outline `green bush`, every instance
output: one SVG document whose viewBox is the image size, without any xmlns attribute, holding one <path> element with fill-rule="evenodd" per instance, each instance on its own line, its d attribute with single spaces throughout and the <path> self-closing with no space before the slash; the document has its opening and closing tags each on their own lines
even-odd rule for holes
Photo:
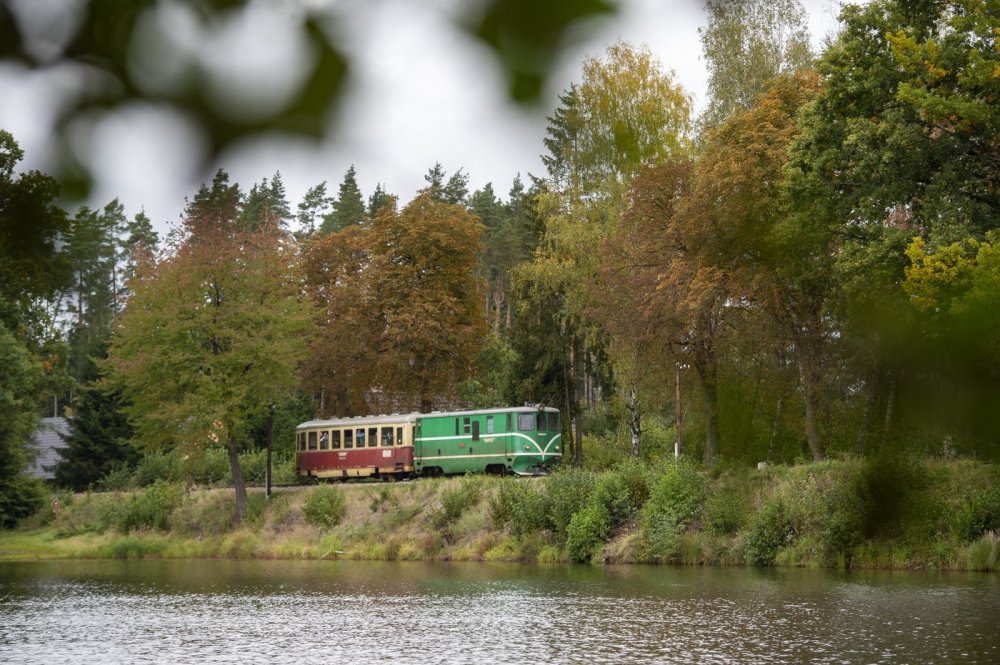
<svg viewBox="0 0 1000 665">
<path fill-rule="evenodd" d="M 935 516 L 931 514 L 931 507 L 927 505 L 928 476 L 926 470 L 918 463 L 912 459 L 884 454 L 869 460 L 865 465 L 859 480 L 858 491 L 863 497 L 865 514 L 862 525 L 862 532 L 865 538 L 898 538 L 910 535 L 933 537 L 934 534 L 920 533 L 927 531 Z"/>
<path fill-rule="evenodd" d="M 537 491 L 526 479 L 506 478 L 501 481 L 497 491 L 490 502 L 490 519 L 495 528 L 500 529 L 507 527 L 516 535 L 529 534 L 549 527 L 547 517 L 548 509 L 546 496 Z"/>
<path fill-rule="evenodd" d="M 864 474 L 853 474 L 843 478 L 828 491 L 824 497 L 826 509 L 819 532 L 819 540 L 826 565 L 840 565 L 846 568 L 850 567 L 854 549 L 864 540 L 865 524 L 871 509 L 869 505 L 870 498 L 865 487 L 866 480 Z"/>
<path fill-rule="evenodd" d="M 610 472 L 604 475 L 599 481 L 590 500 L 604 506 L 609 514 L 612 530 L 621 527 L 641 509 L 650 495 L 651 474 L 647 466 L 636 460 L 631 458 L 620 463 Z"/>
<path fill-rule="evenodd" d="M 956 534 L 962 541 L 972 541 L 976 540 L 988 532 L 1000 532 L 1000 486 L 994 485 L 980 492 L 973 494 L 959 509 L 955 518 L 955 528 Z"/>
<path fill-rule="evenodd" d="M 180 485 L 163 481 L 156 481 L 144 491 L 122 496 L 111 507 L 108 521 L 110 526 L 123 533 L 144 529 L 151 529 L 164 531 L 168 529 L 170 516 L 181 504 L 185 498 L 185 489 Z"/>
<path fill-rule="evenodd" d="M 698 514 L 701 508 L 704 491 L 704 479 L 695 466 L 688 461 L 680 460 L 665 464 L 663 473 L 656 482 L 642 511 L 641 520 L 641 536 L 648 556 L 655 559 L 668 560 L 676 556 L 680 538 L 687 526 Z"/>
<path fill-rule="evenodd" d="M 762 505 L 761 509 L 755 514 L 751 522 L 745 538 L 745 550 L 748 563 L 757 566 L 767 566 L 772 564 L 779 550 L 789 543 L 791 532 L 791 522 L 787 508 L 782 500 L 777 497 L 773 497 Z"/>
<path fill-rule="evenodd" d="M 473 476 L 462 480 L 459 486 L 443 491 L 441 495 L 441 507 L 434 517 L 434 523 L 436 527 L 443 528 L 455 523 L 467 508 L 475 506 L 479 502 L 482 490 L 481 479 Z"/>
<path fill-rule="evenodd" d="M 560 544 L 566 541 L 566 530 L 574 514 L 583 509 L 593 491 L 596 481 L 596 476 L 593 472 L 574 467 L 565 467 L 554 473 L 545 480 L 544 493 L 547 500 L 548 510 L 547 520 Z"/>
<path fill-rule="evenodd" d="M 207 486 L 218 486 L 224 484 L 231 484 L 231 473 L 228 452 L 225 447 L 211 447 L 183 456 L 178 469 L 179 477 L 197 484 Z"/>
<path fill-rule="evenodd" d="M 183 477 L 182 470 L 182 461 L 178 455 L 171 451 L 154 450 L 146 453 L 139 462 L 132 475 L 131 486 L 137 488 L 150 486 L 157 482 L 164 482 L 168 481 L 177 482 Z"/>
<path fill-rule="evenodd" d="M 738 532 L 744 525 L 749 497 L 744 488 L 733 484 L 720 484 L 707 494 L 703 514 L 703 521 L 705 530 L 716 535 L 729 536 Z"/>
<path fill-rule="evenodd" d="M 566 549 L 568 558 L 574 562 L 587 562 L 591 560 L 598 546 L 605 542 L 610 536 L 612 532 L 612 517 L 601 503 L 591 502 L 585 508 L 573 515 L 567 528 Z"/>
<path fill-rule="evenodd" d="M 309 522 L 321 526 L 330 528 L 339 524 L 346 512 L 346 499 L 342 490 L 330 485 L 322 485 L 313 489 L 306 500 L 303 509 L 304 518 Z"/>
<path fill-rule="evenodd" d="M 21 475 L 11 475 L 0 479 L 0 528 L 7 528 L 15 526 L 18 522 L 36 513 L 45 505 L 47 494 L 45 487 L 40 480 Z"/>
<path fill-rule="evenodd" d="M 120 464 L 113 466 L 97 484 L 98 488 L 107 491 L 124 491 L 133 487 L 133 478 L 134 470 L 125 461 Z"/>
<path fill-rule="evenodd" d="M 216 535 L 227 532 L 232 526 L 236 518 L 235 501 L 231 492 L 213 491 L 215 492 L 201 494 L 186 501 L 174 510 L 169 519 L 170 529 L 182 535 L 195 536 L 205 536 Z"/>
</svg>

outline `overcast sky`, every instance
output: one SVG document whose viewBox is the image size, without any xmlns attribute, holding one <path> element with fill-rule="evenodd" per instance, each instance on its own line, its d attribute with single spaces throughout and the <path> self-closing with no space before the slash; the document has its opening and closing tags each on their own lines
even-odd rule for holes
<svg viewBox="0 0 1000 665">
<path fill-rule="evenodd" d="M 276 138 L 241 147 L 221 156 L 219 163 L 245 189 L 280 170 L 293 210 L 307 189 L 325 180 L 334 195 L 347 168 L 353 163 L 366 198 L 379 182 L 406 202 L 425 184 L 423 176 L 436 161 L 449 173 L 464 167 L 473 191 L 492 181 L 495 191 L 504 199 L 516 174 L 541 174 L 545 116 L 553 111 L 558 93 L 579 79 L 584 58 L 601 55 L 617 39 L 648 46 L 701 108 L 704 103 L 707 77 L 697 31 L 706 19 L 699 0 L 621 0 L 618 14 L 599 23 L 564 51 L 538 108 L 523 109 L 507 100 L 504 84 L 488 50 L 452 24 L 450 13 L 464 4 L 458 0 L 346 0 L 338 33 L 352 64 L 351 77 L 330 139 L 320 144 Z M 161 233 L 180 218 L 184 202 L 211 173 L 192 173 L 199 159 L 198 144 L 183 119 L 161 112 L 134 108 L 101 121 L 80 153 L 90 155 L 98 179 L 91 204 L 101 205 L 118 196 L 130 217 L 143 206 Z M 226 81 L 244 80 L 249 88 L 268 80 L 273 87 L 295 86 L 290 76 L 299 55 L 292 22 L 278 12 L 250 12 L 198 46 L 205 58 L 214 59 Z M 0 68 L 0 127 L 12 133 L 26 152 L 24 167 L 46 169 L 52 159 L 48 147 L 54 91 L 61 86 L 58 77 Z M 815 46 L 835 27 L 839 0 L 802 0 L 810 16 L 811 35 Z M 198 42 L 201 35 L 178 16 L 176 32 L 178 41 Z M 239 99 L 240 90 L 229 88 L 226 99 Z"/>
</svg>

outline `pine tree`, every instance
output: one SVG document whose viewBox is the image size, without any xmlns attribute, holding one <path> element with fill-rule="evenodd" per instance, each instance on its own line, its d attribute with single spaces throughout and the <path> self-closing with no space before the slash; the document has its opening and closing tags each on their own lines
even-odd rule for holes
<svg viewBox="0 0 1000 665">
<path fill-rule="evenodd" d="M 296 235 L 301 238 L 309 238 L 317 231 L 317 223 L 324 219 L 329 214 L 334 201 L 327 193 L 327 183 L 324 181 L 308 190 L 299 204 L 297 218 L 300 228 Z"/>
<path fill-rule="evenodd" d="M 384 206 L 390 205 L 394 206 L 396 201 L 396 197 L 386 192 L 382 183 L 378 183 L 375 190 L 368 199 L 367 216 L 369 220 L 374 219 L 375 217 Z"/>
<path fill-rule="evenodd" d="M 280 228 L 285 228 L 292 217 L 279 171 L 269 181 L 266 177 L 258 184 L 253 185 L 245 201 L 239 219 L 240 223 L 248 228 L 257 228 L 267 225 L 274 225 Z"/>
<path fill-rule="evenodd" d="M 193 234 L 223 229 L 239 217 L 243 202 L 243 196 L 237 184 L 229 184 L 229 174 L 220 168 L 213 178 L 211 187 L 202 184 L 193 199 L 188 202 L 184 213 L 186 218 L 197 220 L 197 224 L 188 226 L 188 230 Z"/>
<path fill-rule="evenodd" d="M 325 234 L 343 229 L 353 224 L 357 224 L 364 221 L 366 213 L 363 197 L 357 184 L 355 168 L 353 164 L 345 174 L 344 178 L 339 188 L 338 197 L 333 204 L 333 212 L 325 217 L 320 231 Z"/>
<path fill-rule="evenodd" d="M 79 491 L 86 490 L 102 479 L 112 469 L 122 464 L 132 465 L 138 460 L 138 451 L 128 443 L 134 433 L 122 408 L 123 402 L 120 390 L 104 388 L 96 384 L 97 376 L 96 368 L 90 367 L 86 383 L 77 394 L 74 403 L 74 417 L 69 420 L 70 432 L 64 438 L 67 447 L 57 450 L 61 458 L 55 469 L 55 481 L 57 485 Z M 105 340 L 96 353 L 106 357 L 107 345 Z"/>
</svg>

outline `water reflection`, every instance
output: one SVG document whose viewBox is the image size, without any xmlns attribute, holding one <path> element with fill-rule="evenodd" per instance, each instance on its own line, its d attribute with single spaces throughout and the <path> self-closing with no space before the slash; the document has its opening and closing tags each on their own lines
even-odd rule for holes
<svg viewBox="0 0 1000 665">
<path fill-rule="evenodd" d="M 0 662 L 213 662 L 329 663 L 334 661 L 411 663 L 658 662 L 999 662 L 1000 648 L 995 619 L 1000 615 L 1000 585 L 992 575 L 847 574 L 807 571 L 638 567 L 588 567 L 352 562 L 100 561 L 0 564 Z"/>
</svg>

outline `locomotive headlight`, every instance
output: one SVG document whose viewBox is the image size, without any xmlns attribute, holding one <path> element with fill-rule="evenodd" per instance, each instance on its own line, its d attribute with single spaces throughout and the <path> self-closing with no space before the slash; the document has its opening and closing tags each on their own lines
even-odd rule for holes
<svg viewBox="0 0 1000 665">
<path fill-rule="evenodd" d="M 555 451 L 560 451 L 561 449 L 559 445 L 556 445 L 554 448 Z"/>
<path fill-rule="evenodd" d="M 525 445 L 524 448 L 526 451 L 530 451 L 530 445 Z"/>
</svg>

